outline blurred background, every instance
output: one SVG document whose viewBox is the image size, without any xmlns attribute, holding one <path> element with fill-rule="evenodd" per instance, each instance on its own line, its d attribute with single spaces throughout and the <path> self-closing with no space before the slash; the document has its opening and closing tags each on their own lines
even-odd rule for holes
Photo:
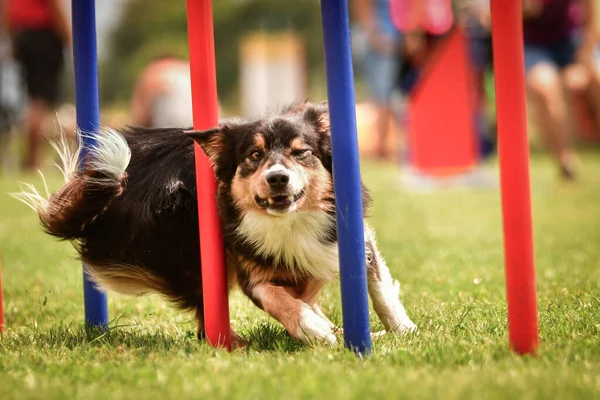
<svg viewBox="0 0 600 400">
<path fill-rule="evenodd" d="M 360 153 L 364 157 L 397 164 L 407 185 L 433 187 L 440 185 L 495 186 L 495 179 L 481 173 L 481 168 L 496 155 L 496 138 L 489 0 L 351 0 L 350 5 Z M 213 2 L 218 89 L 222 116 L 237 115 L 255 119 L 272 109 L 297 101 L 326 99 L 326 93 L 319 0 L 221 0 Z M 185 0 L 101 0 L 96 2 L 101 118 L 104 125 L 191 126 L 191 109 Z M 70 0 L 3 0 L 0 64 L 1 163 L 3 172 L 42 168 L 49 164 L 47 138 L 54 138 L 61 128 L 73 136 L 75 125 L 70 28 Z M 600 138 L 598 107 L 600 85 L 597 77 L 596 0 L 523 0 L 524 38 L 529 95 L 532 148 L 552 155 L 561 178 L 572 181 L 577 177 L 574 149 L 596 149 Z"/>
</svg>

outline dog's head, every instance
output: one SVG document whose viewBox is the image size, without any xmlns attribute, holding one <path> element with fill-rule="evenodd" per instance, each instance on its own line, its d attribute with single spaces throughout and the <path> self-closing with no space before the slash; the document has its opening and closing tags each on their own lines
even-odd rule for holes
<svg viewBox="0 0 600 400">
<path fill-rule="evenodd" d="M 306 103 L 289 109 L 280 115 L 267 119 L 251 122 L 232 120 L 224 122 L 217 128 L 204 131 L 193 131 L 187 132 L 202 148 L 213 164 L 217 178 L 229 191 L 234 204 L 240 211 L 256 210 L 272 215 L 279 216 L 305 209 L 326 210 L 332 206 L 332 179 L 331 142 L 329 124 L 329 116 L 326 104 L 322 103 L 315 105 Z"/>
</svg>

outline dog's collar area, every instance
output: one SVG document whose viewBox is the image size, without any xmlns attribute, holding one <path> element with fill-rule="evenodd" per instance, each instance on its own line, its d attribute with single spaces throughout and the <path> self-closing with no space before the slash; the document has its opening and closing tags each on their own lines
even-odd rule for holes
<svg viewBox="0 0 600 400">
<path fill-rule="evenodd" d="M 304 189 L 295 195 L 282 195 L 265 198 L 264 199 L 256 195 L 255 198 L 256 203 L 260 208 L 273 210 L 278 211 L 284 211 L 288 209 L 293 205 L 299 201 L 304 195 Z"/>
</svg>

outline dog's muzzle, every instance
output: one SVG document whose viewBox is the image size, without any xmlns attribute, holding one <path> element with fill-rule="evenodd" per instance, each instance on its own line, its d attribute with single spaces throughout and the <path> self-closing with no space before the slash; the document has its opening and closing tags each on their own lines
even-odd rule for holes
<svg viewBox="0 0 600 400">
<path fill-rule="evenodd" d="M 298 193 L 294 195 L 288 194 L 282 194 L 270 196 L 266 198 L 262 198 L 258 196 L 255 196 L 255 200 L 258 206 L 262 208 L 277 211 L 285 211 L 289 209 L 301 199 L 305 194 L 304 189 Z"/>
</svg>

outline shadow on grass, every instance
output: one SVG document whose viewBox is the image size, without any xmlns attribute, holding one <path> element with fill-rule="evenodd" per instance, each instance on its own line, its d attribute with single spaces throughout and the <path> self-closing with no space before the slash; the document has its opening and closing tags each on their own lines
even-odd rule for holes
<svg viewBox="0 0 600 400">
<path fill-rule="evenodd" d="M 187 353 L 210 352 L 215 351 L 206 342 L 197 338 L 196 332 L 171 326 L 167 327 L 156 327 L 152 329 L 135 324 L 119 324 L 118 319 L 110 322 L 108 329 L 92 328 L 76 322 L 64 323 L 57 326 L 42 330 L 36 328 L 17 331 L 9 330 L 0 335 L 0 349 L 13 347 L 25 348 L 29 347 L 46 348 L 65 348 L 71 350 L 86 348 L 129 348 L 144 349 L 148 351 L 165 351 L 174 350 L 183 351 Z M 244 351 L 249 352 L 272 352 L 295 353 L 305 349 L 304 344 L 293 338 L 281 327 L 268 323 L 242 331 L 241 336 L 250 344 Z"/>
<path fill-rule="evenodd" d="M 305 345 L 301 342 L 291 337 L 287 331 L 282 327 L 270 323 L 266 323 L 240 332 L 243 337 L 249 344 L 247 351 L 266 352 L 280 352 L 291 354 L 296 353 L 305 349 Z"/>
<path fill-rule="evenodd" d="M 0 337 L 0 348 L 16 347 L 61 348 L 72 350 L 85 347 L 92 348 L 112 347 L 116 349 L 121 347 L 166 351 L 173 349 L 188 352 L 196 352 L 203 347 L 209 348 L 197 339 L 195 332 L 175 328 L 171 329 L 161 327 L 151 330 L 135 324 L 120 325 L 113 320 L 107 329 L 91 328 L 79 323 L 65 323 L 47 330 L 40 330 L 35 328 L 30 330 L 14 331 L 9 330 Z"/>
</svg>

